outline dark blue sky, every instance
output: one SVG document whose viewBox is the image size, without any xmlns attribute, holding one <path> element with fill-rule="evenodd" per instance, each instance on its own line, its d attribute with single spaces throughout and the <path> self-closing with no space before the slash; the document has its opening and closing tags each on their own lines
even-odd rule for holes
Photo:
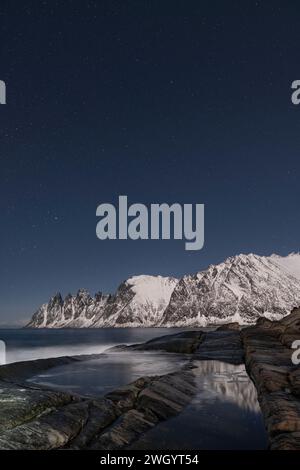
<svg viewBox="0 0 300 470">
<path fill-rule="evenodd" d="M 196 271 L 239 252 L 273 253 L 285 254 L 299 249 L 300 108 L 291 104 L 291 81 L 300 78 L 300 5 L 291 1 L 127 1 L 0 1 L 0 79 L 6 81 L 8 104 L 0 107 L 0 207 L 1 211 L 0 256 L 0 321 L 7 322 L 27 317 L 55 291 L 72 292 L 84 286 L 93 293 L 98 290 L 113 291 L 122 280 L 139 273 L 181 276 Z M 120 194 L 128 195 L 130 202 L 204 203 L 206 207 L 205 245 L 202 251 L 186 252 L 182 241 L 99 241 L 95 234 L 97 205 L 103 202 L 115 202 Z"/>
</svg>

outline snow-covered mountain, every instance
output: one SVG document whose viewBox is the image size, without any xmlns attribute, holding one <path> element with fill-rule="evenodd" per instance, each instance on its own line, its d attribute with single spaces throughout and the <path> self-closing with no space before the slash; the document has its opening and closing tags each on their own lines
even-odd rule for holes
<svg viewBox="0 0 300 470">
<path fill-rule="evenodd" d="M 291 274 L 297 278 L 300 279 L 300 253 L 292 253 L 285 257 L 284 257 L 274 254 L 270 256 L 270 260 L 284 269 L 287 273 Z"/>
<path fill-rule="evenodd" d="M 245 324 L 253 323 L 258 317 L 263 316 L 272 319 L 279 319 L 290 312 L 293 307 L 300 305 L 300 254 L 292 254 L 285 258 L 275 255 L 265 257 L 252 254 L 246 255 L 241 254 L 227 259 L 219 265 L 212 265 L 206 270 L 193 275 L 183 277 L 173 291 L 169 304 L 164 314 L 163 326 L 193 326 L 197 325 L 204 326 L 208 324 L 234 322 Z"/>
<path fill-rule="evenodd" d="M 300 254 L 293 253 L 286 257 L 275 255 L 265 257 L 252 254 L 234 256 L 217 265 L 212 265 L 194 275 L 185 276 L 179 281 L 173 278 L 157 276 L 135 276 L 122 283 L 114 295 L 104 295 L 100 292 L 93 297 L 85 290 L 79 290 L 76 296 L 69 295 L 63 300 L 61 294 L 56 294 L 33 315 L 28 327 L 41 328 L 80 327 L 126 327 L 149 326 L 204 326 L 208 324 L 223 323 L 237 321 L 242 324 L 254 323 L 258 317 L 265 316 L 271 319 L 278 319 L 289 313 L 292 308 L 300 305 Z"/>
<path fill-rule="evenodd" d="M 61 294 L 57 294 L 51 298 L 48 304 L 44 304 L 40 308 L 33 316 L 31 322 L 26 326 L 38 328 L 83 327 L 127 327 L 150 326 L 159 324 L 162 320 L 162 316 L 169 302 L 172 293 L 178 281 L 177 279 L 168 277 L 142 275 L 133 277 L 122 283 L 119 287 L 115 295 L 103 295 L 100 291 L 93 299 L 87 291 L 83 290 L 79 290 L 76 296 L 69 295 L 63 300 Z"/>
</svg>

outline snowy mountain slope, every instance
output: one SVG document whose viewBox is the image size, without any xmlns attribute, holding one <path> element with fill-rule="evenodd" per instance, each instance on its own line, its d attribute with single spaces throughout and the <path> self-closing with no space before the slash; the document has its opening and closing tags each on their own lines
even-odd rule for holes
<svg viewBox="0 0 300 470">
<path fill-rule="evenodd" d="M 163 313 L 169 302 L 173 290 L 179 280 L 173 278 L 157 276 L 147 276 L 146 275 L 132 277 L 120 285 L 115 295 L 105 295 L 98 293 L 93 299 L 87 291 L 81 289 L 74 297 L 69 294 L 63 301 L 60 293 L 51 298 L 49 303 L 43 305 L 33 316 L 31 322 L 26 326 L 39 328 L 82 327 L 107 327 L 112 326 L 116 327 L 137 326 L 150 326 L 161 322 Z"/>
<path fill-rule="evenodd" d="M 185 276 L 179 281 L 173 278 L 157 276 L 135 276 L 122 283 L 114 295 L 104 295 L 100 292 L 93 297 L 85 290 L 79 290 L 76 296 L 69 295 L 63 300 L 60 294 L 55 295 L 34 314 L 28 326 L 37 328 L 84 327 L 190 326 L 203 326 L 210 324 L 236 321 L 242 324 L 253 323 L 260 315 L 273 319 L 278 319 L 289 313 L 292 308 L 300 305 L 300 255 L 293 253 L 286 257 L 275 255 L 265 257 L 252 254 L 234 256 L 217 265 L 212 265 L 194 275 Z"/>
<path fill-rule="evenodd" d="M 290 312 L 293 307 L 300 305 L 300 279 L 291 274 L 285 266 L 286 262 L 276 258 L 276 263 L 273 257 L 264 257 L 251 254 L 247 255 L 240 255 L 229 258 L 219 265 L 211 265 L 208 269 L 193 276 L 186 276 L 178 283 L 171 297 L 170 302 L 164 314 L 163 326 L 190 326 L 199 325 L 203 326 L 213 323 L 222 323 L 236 321 L 242 324 L 252 323 L 260 316 L 266 316 L 273 319 L 278 319 Z M 295 272 L 297 263 L 294 259 L 293 268 Z M 300 270 L 300 256 L 299 258 L 299 272 Z"/>
<path fill-rule="evenodd" d="M 284 257 L 274 254 L 270 256 L 270 260 L 285 270 L 287 273 L 291 274 L 298 279 L 300 279 L 300 253 L 292 253 L 285 257 Z"/>
<path fill-rule="evenodd" d="M 110 298 L 109 302 L 107 303 L 104 315 L 94 325 L 95 327 L 106 326 L 125 327 L 130 326 L 134 327 L 143 326 L 152 326 L 158 324 L 162 321 L 162 316 L 169 302 L 172 293 L 178 281 L 177 279 L 167 277 L 142 275 L 133 277 L 124 282 L 118 289 L 116 295 Z"/>
</svg>

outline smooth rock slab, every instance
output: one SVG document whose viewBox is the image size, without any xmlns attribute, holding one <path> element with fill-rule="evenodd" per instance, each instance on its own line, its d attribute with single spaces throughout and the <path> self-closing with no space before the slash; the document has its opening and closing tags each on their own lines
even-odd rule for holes
<svg viewBox="0 0 300 470">
<path fill-rule="evenodd" d="M 31 420 L 41 415 L 59 407 L 67 404 L 75 400 L 75 397 L 68 393 L 56 391 L 48 391 L 14 384 L 10 384 L 6 382 L 0 382 L 0 414 L 1 418 L 0 423 L 0 432 L 7 430 Z"/>
<path fill-rule="evenodd" d="M 65 445 L 71 439 L 75 437 L 85 424 L 88 418 L 88 404 L 83 402 L 69 405 L 32 421 L 0 434 L 0 448 L 3 450 L 20 450 L 24 449 L 29 450 L 49 450 L 59 448 Z"/>
<path fill-rule="evenodd" d="M 193 354 L 202 340 L 204 336 L 201 331 L 187 331 L 171 335 L 167 335 L 153 339 L 141 344 L 129 345 L 131 346 L 122 345 L 109 349 L 108 351 L 128 350 L 143 351 L 163 351 L 171 353 L 186 354 Z"/>
</svg>

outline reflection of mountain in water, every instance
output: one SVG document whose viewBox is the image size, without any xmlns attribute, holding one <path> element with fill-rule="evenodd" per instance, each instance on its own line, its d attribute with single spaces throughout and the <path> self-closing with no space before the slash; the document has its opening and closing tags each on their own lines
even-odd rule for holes
<svg viewBox="0 0 300 470">
<path fill-rule="evenodd" d="M 195 367 L 194 371 L 198 388 L 197 394 L 189 404 L 177 415 L 171 419 L 160 423 L 142 436 L 142 437 L 129 448 L 136 450 L 184 450 L 188 449 L 195 450 L 233 450 L 266 449 L 268 442 L 262 417 L 256 396 L 255 389 L 243 366 L 238 366 L 212 360 L 193 360 L 192 362 Z"/>
<path fill-rule="evenodd" d="M 232 365 L 224 362 L 209 360 L 211 361 L 195 361 L 196 368 L 194 370 L 199 386 L 204 392 L 197 395 L 196 402 L 201 408 L 206 400 L 206 393 L 207 399 L 211 401 L 212 397 L 212 392 L 215 393 L 215 397 L 234 404 L 245 410 L 251 411 L 256 413 L 260 413 L 260 408 L 258 403 L 256 390 L 252 382 L 246 372 L 244 365 Z"/>
</svg>

